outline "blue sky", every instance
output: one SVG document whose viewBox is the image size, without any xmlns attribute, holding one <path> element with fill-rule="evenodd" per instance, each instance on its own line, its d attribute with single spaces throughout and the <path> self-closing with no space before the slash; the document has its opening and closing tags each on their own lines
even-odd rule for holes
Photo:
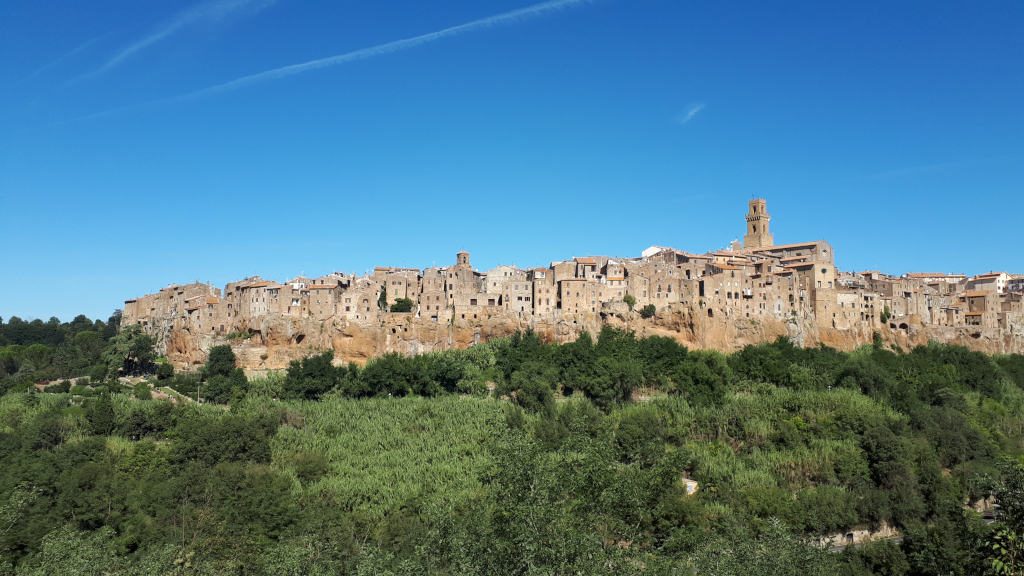
<svg viewBox="0 0 1024 576">
<path fill-rule="evenodd" d="M 979 3 L 901 0 L 893 2 L 607 0 L 536 2 L 525 0 L 336 0 L 178 0 L 3 0 L 0 12 L 0 317 L 106 316 L 124 300 L 175 283 L 202 280 L 219 284 L 252 274 L 283 280 L 300 273 L 363 272 L 375 265 L 427 266 L 450 263 L 458 249 L 470 250 L 478 269 L 504 263 L 530 266 L 582 254 L 636 255 L 652 243 L 699 251 L 717 248 L 742 235 L 746 200 L 767 197 L 777 243 L 828 238 L 842 270 L 1024 272 L 1020 223 L 1024 206 L 1024 3 L 1014 0 Z"/>
</svg>

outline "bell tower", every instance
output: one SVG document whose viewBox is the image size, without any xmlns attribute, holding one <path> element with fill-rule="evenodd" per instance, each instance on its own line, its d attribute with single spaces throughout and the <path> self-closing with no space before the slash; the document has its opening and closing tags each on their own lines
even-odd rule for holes
<svg viewBox="0 0 1024 576">
<path fill-rule="evenodd" d="M 750 200 L 748 211 L 746 215 L 747 231 L 743 243 L 745 249 L 755 249 L 771 247 L 774 243 L 772 234 L 770 232 L 770 224 L 771 218 L 767 211 L 766 204 L 766 200 L 762 198 Z"/>
</svg>

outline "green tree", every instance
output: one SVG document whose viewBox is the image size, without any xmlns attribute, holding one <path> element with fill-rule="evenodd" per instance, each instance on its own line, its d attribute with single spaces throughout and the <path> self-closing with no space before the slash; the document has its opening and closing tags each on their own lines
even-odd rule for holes
<svg viewBox="0 0 1024 576">
<path fill-rule="evenodd" d="M 220 462 L 248 462 L 265 463 L 270 461 L 270 439 L 277 430 L 277 414 L 257 415 L 247 415 L 230 413 L 221 415 L 209 415 L 193 412 L 180 419 L 174 430 L 175 441 L 172 456 L 175 461 L 180 462 L 192 461 L 211 466 Z"/>
<path fill-rule="evenodd" d="M 701 567 L 701 574 L 709 576 L 832 576 L 838 572 L 838 563 L 830 552 L 807 544 L 794 537 L 779 521 L 772 521 L 759 536 L 741 538 L 731 541 L 709 540 L 697 554 L 694 564 Z"/>
<path fill-rule="evenodd" d="M 339 370 L 333 366 L 333 352 L 328 351 L 321 354 L 293 361 L 289 365 L 283 387 L 284 394 L 290 398 L 316 399 L 339 385 L 341 375 Z"/>
<path fill-rule="evenodd" d="M 551 384 L 546 381 L 539 370 L 531 369 L 527 366 L 514 372 L 508 383 L 497 388 L 496 393 L 500 396 L 507 396 L 517 405 L 529 411 L 543 413 L 547 413 L 551 411 L 554 405 L 554 400 Z"/>
<path fill-rule="evenodd" d="M 1019 576 L 1024 573 L 1024 466 L 1016 462 L 1008 461 L 1002 464 L 1000 478 L 996 486 L 994 495 L 998 504 L 996 511 L 997 526 L 987 538 L 983 545 L 988 569 L 992 574 L 1000 576 Z"/>
<path fill-rule="evenodd" d="M 634 296 L 628 293 L 623 297 L 623 302 L 625 302 L 631 312 L 633 310 L 636 303 L 636 300 Z"/>
<path fill-rule="evenodd" d="M 142 400 L 150 400 L 152 397 L 152 392 L 148 383 L 144 382 L 139 382 L 134 388 L 133 393 L 136 398 Z"/>
<path fill-rule="evenodd" d="M 55 351 L 49 346 L 37 343 L 26 346 L 21 353 L 21 358 L 24 369 L 32 371 L 41 371 L 49 367 Z"/>
<path fill-rule="evenodd" d="M 105 344 L 104 340 L 100 334 L 92 330 L 85 330 L 75 334 L 73 340 L 74 346 L 80 351 L 83 357 L 88 364 L 94 364 L 100 360 Z"/>
<path fill-rule="evenodd" d="M 648 319 L 652 317 L 656 314 L 656 307 L 652 304 L 648 304 L 641 308 L 640 312 L 641 318 Z"/>
<path fill-rule="evenodd" d="M 115 414 L 112 401 L 110 395 L 106 393 L 89 403 L 87 417 L 94 434 L 101 435 L 108 435 L 113 432 L 115 425 Z"/>
<path fill-rule="evenodd" d="M 104 355 L 105 362 L 108 368 L 107 375 L 132 374 L 146 372 L 153 369 L 156 356 L 154 349 L 155 341 L 152 337 L 142 332 L 141 326 L 132 325 L 125 328 L 112 339 Z"/>
<path fill-rule="evenodd" d="M 123 574 L 126 567 L 124 560 L 117 552 L 118 548 L 114 531 L 107 526 L 96 531 L 79 531 L 70 526 L 63 526 L 46 535 L 42 542 L 41 550 L 18 569 L 17 576 L 47 576 L 55 574 L 70 576 L 101 576 L 111 574 Z"/>
<path fill-rule="evenodd" d="M 643 373 L 639 364 L 633 360 L 618 360 L 608 357 L 600 357 L 597 361 L 592 375 L 582 383 L 580 387 L 584 394 L 598 406 L 604 410 L 609 410 L 614 403 L 623 402 L 629 399 L 634 389 L 643 383 Z"/>
<path fill-rule="evenodd" d="M 412 300 L 407 298 L 398 298 L 394 304 L 390 308 L 390 312 L 405 313 L 412 312 L 414 304 Z"/>
<path fill-rule="evenodd" d="M 159 380 L 168 380 L 174 377 L 174 369 L 172 365 L 165 361 L 159 363 L 156 370 L 156 375 Z"/>
<path fill-rule="evenodd" d="M 220 376 L 229 377 L 236 367 L 236 357 L 232 349 L 229 345 L 219 345 L 211 348 L 205 366 L 205 374 L 207 377 Z"/>
</svg>

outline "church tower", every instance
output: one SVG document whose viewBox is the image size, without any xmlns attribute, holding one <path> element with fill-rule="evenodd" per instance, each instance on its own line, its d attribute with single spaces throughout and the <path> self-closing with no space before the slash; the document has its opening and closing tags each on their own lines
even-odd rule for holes
<svg viewBox="0 0 1024 576">
<path fill-rule="evenodd" d="M 769 226 L 771 218 L 767 211 L 765 199 L 754 199 L 749 202 L 749 207 L 748 212 L 745 218 L 747 223 L 747 232 L 744 238 L 743 244 L 745 249 L 754 249 L 767 248 L 772 246 L 774 242 Z"/>
</svg>

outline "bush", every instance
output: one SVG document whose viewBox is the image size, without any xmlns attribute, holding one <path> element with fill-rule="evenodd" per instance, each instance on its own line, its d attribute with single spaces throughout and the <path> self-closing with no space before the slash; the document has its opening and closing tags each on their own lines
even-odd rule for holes
<svg viewBox="0 0 1024 576">
<path fill-rule="evenodd" d="M 226 345 L 219 345 L 211 348 L 204 369 L 205 376 L 208 378 L 215 376 L 220 376 L 229 377 L 236 367 L 236 358 L 230 346 Z"/>
<path fill-rule="evenodd" d="M 205 415 L 197 411 L 180 420 L 174 430 L 176 439 L 173 449 L 173 456 L 176 461 L 194 461 L 208 466 L 227 461 L 266 463 L 270 461 L 270 439 L 277 429 L 277 415 L 243 415 L 230 413 L 221 415 Z"/>
<path fill-rule="evenodd" d="M 99 398 L 93 401 L 88 404 L 86 413 L 88 421 L 94 434 L 99 435 L 107 435 L 114 431 L 115 423 L 115 415 L 113 405 L 109 394 L 102 394 Z"/>
<path fill-rule="evenodd" d="M 94 392 L 90 387 L 82 385 L 72 385 L 69 391 L 70 395 L 81 396 L 93 396 Z"/>
<path fill-rule="evenodd" d="M 630 311 L 634 309 L 636 302 L 636 298 L 632 295 L 627 293 L 623 298 L 623 302 L 627 305 Z"/>
<path fill-rule="evenodd" d="M 175 375 L 172 379 L 167 382 L 168 387 L 185 396 L 195 399 L 199 390 L 200 381 L 197 375 L 191 374 L 179 374 Z"/>
<path fill-rule="evenodd" d="M 406 298 L 398 298 L 395 303 L 388 309 L 392 312 L 401 313 L 407 313 L 412 312 L 414 305 L 413 300 Z"/>
<path fill-rule="evenodd" d="M 55 384 L 48 385 L 45 390 L 45 392 L 52 393 L 69 393 L 71 386 L 71 382 L 68 380 L 63 380 Z"/>
<path fill-rule="evenodd" d="M 648 319 L 652 317 L 656 314 L 656 307 L 652 304 L 648 304 L 641 308 L 640 312 L 640 316 L 645 319 Z"/>
<path fill-rule="evenodd" d="M 151 389 L 148 383 L 144 382 L 140 382 L 134 386 L 134 395 L 137 399 L 144 400 L 150 400 L 152 397 Z"/>
<path fill-rule="evenodd" d="M 328 464 L 326 459 L 323 455 L 314 452 L 302 451 L 294 455 L 291 460 L 295 470 L 296 475 L 304 485 L 310 484 L 322 478 L 328 471 Z"/>
<path fill-rule="evenodd" d="M 333 364 L 333 353 L 329 351 L 318 355 L 291 362 L 287 370 L 287 374 L 282 389 L 286 397 L 315 400 L 338 386 L 340 378 L 340 372 Z"/>
<path fill-rule="evenodd" d="M 544 380 L 542 376 L 532 371 L 526 370 L 520 370 L 513 373 L 509 383 L 500 387 L 496 391 L 499 396 L 507 396 L 517 405 L 531 412 L 544 413 L 550 412 L 555 404 L 551 384 Z"/>
<path fill-rule="evenodd" d="M 248 383 L 243 371 L 238 368 L 234 368 L 228 375 L 216 374 L 208 378 L 204 384 L 200 392 L 206 401 L 222 404 L 244 397 L 247 391 Z"/>
<path fill-rule="evenodd" d="M 171 379 L 174 375 L 174 369 L 172 365 L 168 363 L 164 362 L 157 365 L 156 375 L 159 380 L 166 380 Z"/>
<path fill-rule="evenodd" d="M 90 383 L 97 383 L 95 384 L 103 383 L 106 379 L 108 370 L 107 365 L 96 365 L 91 368 L 88 375 Z"/>
</svg>

